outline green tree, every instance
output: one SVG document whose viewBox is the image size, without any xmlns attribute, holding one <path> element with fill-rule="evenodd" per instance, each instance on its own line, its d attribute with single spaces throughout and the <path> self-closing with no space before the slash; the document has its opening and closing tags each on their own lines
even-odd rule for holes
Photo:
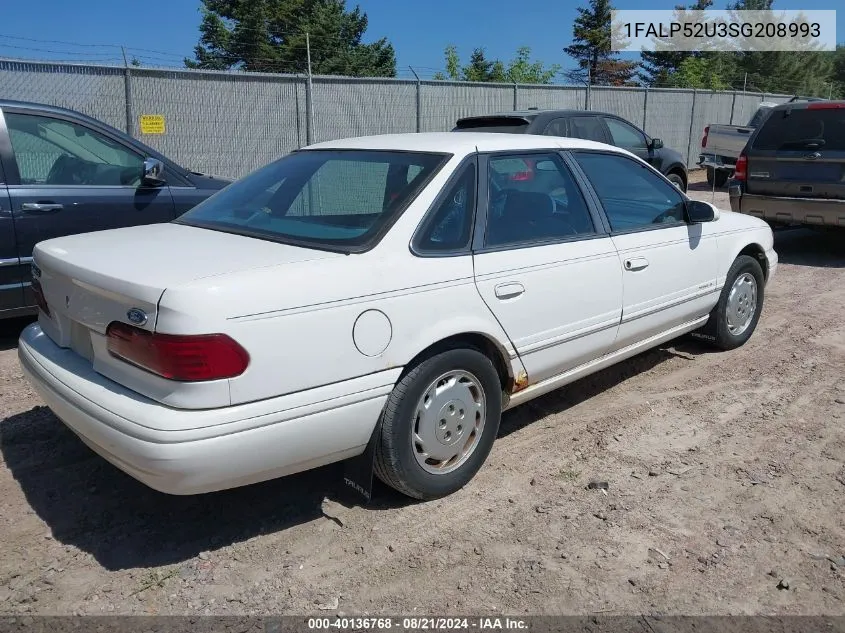
<svg viewBox="0 0 845 633">
<path fill-rule="evenodd" d="M 511 83 L 526 84 L 550 84 L 561 69 L 560 65 L 554 64 L 546 68 L 541 61 L 531 62 L 530 47 L 524 46 L 518 49 L 515 58 L 510 62 L 505 71 L 506 81 Z"/>
<path fill-rule="evenodd" d="M 489 82 L 494 81 L 494 67 L 495 61 L 488 60 L 485 56 L 483 48 L 475 48 L 470 58 L 469 63 L 463 70 L 463 77 L 465 81 L 482 82 Z"/>
<path fill-rule="evenodd" d="M 642 82 L 650 86 L 668 86 L 672 85 L 670 77 L 680 69 L 682 63 L 689 58 L 700 55 L 690 51 L 676 50 L 667 39 L 655 38 L 655 51 L 642 51 L 640 69 L 638 75 Z M 676 21 L 682 22 L 688 11 L 704 11 L 712 6 L 714 0 L 698 0 L 688 8 L 683 5 L 676 5 L 675 10 Z"/>
<path fill-rule="evenodd" d="M 367 15 L 357 6 L 349 12 L 345 0 L 202 0 L 202 21 L 200 27 L 200 41 L 195 48 L 195 59 L 185 59 L 185 65 L 190 68 L 225 69 L 237 68 L 243 70 L 265 72 L 304 72 L 307 68 L 306 32 L 310 35 L 312 71 L 316 74 L 356 76 L 396 76 L 396 63 L 394 47 L 384 38 L 372 43 L 362 43 L 368 24 Z"/>
<path fill-rule="evenodd" d="M 445 63 L 445 72 L 437 72 L 433 78 L 440 80 L 510 83 L 533 84 L 547 84 L 551 83 L 560 70 L 560 66 L 556 64 L 546 67 L 542 61 L 531 61 L 531 49 L 524 46 L 518 49 L 514 58 L 506 65 L 500 60 L 487 60 L 484 50 L 478 47 L 474 50 L 467 65 L 462 66 L 456 45 L 448 45 L 444 51 Z"/>
<path fill-rule="evenodd" d="M 685 59 L 675 71 L 669 75 L 669 86 L 715 90 L 728 90 L 732 87 L 728 79 L 723 74 L 721 68 L 721 59 L 717 56 L 692 56 Z"/>
<path fill-rule="evenodd" d="M 618 53 L 612 51 L 612 6 L 609 0 L 589 0 L 589 7 L 578 7 L 579 14 L 573 25 L 573 44 L 562 49 L 577 62 L 577 68 L 567 73 L 570 79 L 577 82 L 601 85 L 629 85 L 639 64 L 618 59 Z"/>
<path fill-rule="evenodd" d="M 832 65 L 833 66 L 830 80 L 832 85 L 828 93 L 840 99 L 845 98 L 845 44 L 839 44 L 836 50 L 832 55 L 833 60 Z"/>
</svg>

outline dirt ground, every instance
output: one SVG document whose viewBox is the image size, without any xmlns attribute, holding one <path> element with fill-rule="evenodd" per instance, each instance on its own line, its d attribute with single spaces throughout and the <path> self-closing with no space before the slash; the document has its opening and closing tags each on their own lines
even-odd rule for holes
<svg viewBox="0 0 845 633">
<path fill-rule="evenodd" d="M 776 235 L 782 265 L 767 292 L 763 318 L 749 344 L 733 352 L 717 353 L 686 339 L 655 349 L 506 414 L 490 458 L 477 477 L 462 492 L 432 503 L 413 503 L 379 485 L 370 508 L 348 502 L 336 466 L 246 488 L 192 498 L 166 496 L 147 489 L 94 455 L 41 404 L 20 373 L 15 346 L 23 321 L 3 324 L 0 338 L 0 612 L 50 614 L 449 614 L 845 614 L 845 463 L 845 242 L 840 236 L 793 229 Z M 608 494 L 584 488 L 593 478 L 609 482 Z M 696 184 L 693 195 L 710 201 L 706 185 Z M 723 189 L 716 202 L 727 205 Z"/>
</svg>

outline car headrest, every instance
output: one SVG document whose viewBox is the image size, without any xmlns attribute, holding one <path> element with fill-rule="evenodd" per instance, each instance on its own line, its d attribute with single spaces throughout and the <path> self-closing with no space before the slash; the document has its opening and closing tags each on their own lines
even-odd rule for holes
<svg viewBox="0 0 845 633">
<path fill-rule="evenodd" d="M 503 219 L 510 222 L 528 222 L 541 220 L 549 218 L 554 212 L 554 202 L 548 194 L 537 192 L 510 190 L 507 194 L 502 214 Z"/>
</svg>

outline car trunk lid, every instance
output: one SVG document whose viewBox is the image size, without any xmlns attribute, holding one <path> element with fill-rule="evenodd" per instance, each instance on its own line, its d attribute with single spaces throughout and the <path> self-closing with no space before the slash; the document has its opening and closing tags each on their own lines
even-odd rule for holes
<svg viewBox="0 0 845 633">
<path fill-rule="evenodd" d="M 96 232 L 53 239 L 38 244 L 34 251 L 33 284 L 49 312 L 40 319 L 45 332 L 60 346 L 72 349 L 83 357 L 93 360 L 92 334 L 105 335 L 108 325 L 115 320 L 155 332 L 158 302 L 166 289 L 199 279 L 241 271 L 340 255 L 201 228 L 169 223 Z"/>
</svg>

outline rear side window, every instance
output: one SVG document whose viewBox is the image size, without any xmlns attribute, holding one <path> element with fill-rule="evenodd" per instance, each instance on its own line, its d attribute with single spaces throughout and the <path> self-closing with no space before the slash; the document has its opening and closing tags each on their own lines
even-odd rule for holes
<svg viewBox="0 0 845 633">
<path fill-rule="evenodd" d="M 424 185 L 441 167 L 448 155 L 430 153 L 377 150 L 314 150 L 295 152 L 248 175 L 198 205 L 178 218 L 177 222 L 226 232 L 242 233 L 279 241 L 292 241 L 310 246 L 364 247 L 413 200 Z"/>
<path fill-rule="evenodd" d="M 605 134 L 605 129 L 600 119 L 596 116 L 577 116 L 571 118 L 569 122 L 569 136 L 571 137 L 600 142 L 607 142 Z"/>
<path fill-rule="evenodd" d="M 770 151 L 793 151 L 812 150 L 845 151 L 845 108 L 836 109 L 801 109 L 777 111 L 768 118 L 754 141 L 752 147 L 759 150 Z"/>
</svg>

